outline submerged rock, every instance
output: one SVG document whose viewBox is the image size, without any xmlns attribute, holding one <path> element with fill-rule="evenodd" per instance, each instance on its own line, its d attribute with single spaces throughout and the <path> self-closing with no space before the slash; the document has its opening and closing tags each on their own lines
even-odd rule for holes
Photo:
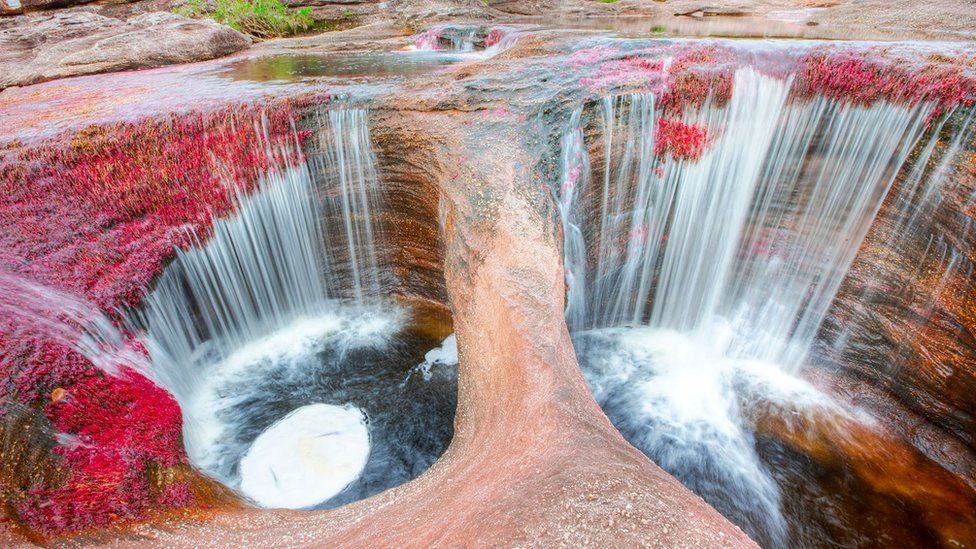
<svg viewBox="0 0 976 549">
<path fill-rule="evenodd" d="M 230 28 L 208 20 L 193 20 L 172 13 L 156 12 L 134 17 L 126 21 L 81 11 L 62 11 L 37 17 L 20 16 L 0 21 L 0 89 L 31 84 L 65 77 L 199 61 L 224 56 L 246 48 L 251 44 L 250 38 Z"/>
</svg>

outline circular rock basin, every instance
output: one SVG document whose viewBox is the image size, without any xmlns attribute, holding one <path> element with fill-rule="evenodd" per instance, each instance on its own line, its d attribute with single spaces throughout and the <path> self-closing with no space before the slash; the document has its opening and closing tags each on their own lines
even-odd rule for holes
<svg viewBox="0 0 976 549">
<path fill-rule="evenodd" d="M 245 80 L 259 82 L 293 82 L 308 78 L 337 77 L 345 78 L 406 76 L 427 73 L 465 59 L 464 54 L 444 52 L 416 52 L 409 52 L 322 54 L 287 54 L 257 57 L 240 60 L 227 65 L 220 74 L 234 80 Z"/>
<path fill-rule="evenodd" d="M 365 413 L 353 406 L 340 406 L 325 404 L 312 404 L 298 409 L 272 425 L 257 437 L 241 461 L 241 491 L 250 498 L 265 507 L 301 508 L 314 505 L 335 496 L 361 475 L 370 453 L 369 433 Z"/>
</svg>

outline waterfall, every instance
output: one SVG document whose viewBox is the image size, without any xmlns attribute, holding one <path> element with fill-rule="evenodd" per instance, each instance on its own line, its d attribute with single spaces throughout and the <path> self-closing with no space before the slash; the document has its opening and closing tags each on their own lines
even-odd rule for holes
<svg viewBox="0 0 976 549">
<path fill-rule="evenodd" d="M 776 122 L 783 108 L 789 86 L 787 82 L 762 76 L 750 69 L 738 71 L 735 80 L 735 88 L 749 91 L 734 94 L 727 109 L 706 109 L 704 121 L 707 127 L 721 127 L 722 134 L 713 145 L 714 149 L 699 161 L 680 170 L 675 180 L 674 202 L 670 209 L 671 221 L 661 263 L 660 279 L 651 317 L 651 325 L 680 331 L 697 330 L 714 316 L 722 295 L 723 285 L 732 268 L 737 245 L 744 230 L 758 175 L 771 144 Z"/>
<path fill-rule="evenodd" d="M 625 437 L 762 543 L 777 546 L 785 544 L 788 530 L 778 488 L 758 456 L 744 407 L 756 400 L 833 407 L 829 399 L 790 373 L 801 367 L 844 277 L 896 177 L 924 133 L 930 105 L 851 105 L 824 98 L 805 100 L 789 98 L 791 81 L 744 68 L 736 71 L 732 97 L 725 107 L 710 102 L 681 116 L 680 122 L 707 129 L 708 143 L 699 159 L 676 158 L 658 145 L 662 113 L 653 94 L 634 94 L 603 98 L 589 118 L 583 107 L 573 112 L 563 133 L 559 201 L 564 230 L 565 266 L 568 290 L 566 312 L 585 376 L 596 397 Z M 926 193 L 926 181 L 939 177 L 938 170 L 908 175 L 914 193 Z M 602 148 L 585 146 L 587 127 L 602 136 Z"/>
<path fill-rule="evenodd" d="M 655 152 L 655 131 L 658 115 L 652 94 L 638 94 L 604 99 L 601 103 L 605 161 L 601 188 L 591 188 L 586 148 L 582 143 L 581 111 L 574 112 L 563 138 L 563 187 L 559 200 L 565 228 L 566 267 L 570 290 L 566 314 L 573 329 L 644 325 L 712 338 L 718 328 L 735 327 L 722 341 L 731 356 L 775 361 L 792 368 L 799 366 L 855 254 L 899 169 L 923 132 L 926 106 L 903 107 L 880 103 L 867 107 L 845 105 L 823 98 L 807 102 L 787 102 L 790 81 L 764 76 L 748 68 L 737 71 L 733 97 L 726 107 L 707 106 L 685 116 L 686 120 L 718 131 L 702 158 L 694 162 Z"/>
<path fill-rule="evenodd" d="M 335 231 L 338 239 L 329 230 L 326 234 L 326 248 L 332 256 L 333 277 L 343 270 L 347 272 L 349 280 L 335 285 L 350 288 L 356 300 L 362 302 L 366 297 L 380 295 L 381 277 L 377 261 L 374 213 L 379 199 L 379 181 L 375 155 L 368 129 L 368 112 L 364 109 L 349 108 L 341 104 L 336 108 L 330 109 L 324 116 L 328 119 L 319 121 L 319 139 L 322 153 L 312 156 L 311 163 L 316 172 L 316 177 L 324 181 L 326 189 L 332 189 L 326 205 L 331 218 L 341 219 L 342 231 Z"/>
<path fill-rule="evenodd" d="M 177 258 L 163 273 L 138 314 L 138 324 L 146 328 L 156 379 L 182 402 L 209 373 L 207 366 L 218 363 L 248 342 L 279 330 L 301 316 L 318 316 L 327 311 L 327 290 L 321 248 L 322 234 L 319 209 L 313 197 L 312 180 L 307 168 L 299 166 L 265 174 L 253 196 L 241 197 L 237 215 L 214 222 L 213 235 L 206 244 L 198 239 L 191 249 L 177 251 Z"/>
<path fill-rule="evenodd" d="M 579 326 L 584 323 L 586 312 L 586 253 L 584 237 L 580 225 L 583 220 L 577 195 L 588 186 L 590 166 L 584 143 L 583 130 L 579 124 L 584 110 L 579 107 L 571 117 L 569 128 L 562 137 L 561 146 L 561 187 L 559 195 L 559 207 L 564 235 L 564 266 L 567 288 L 566 317 L 570 326 Z"/>
<path fill-rule="evenodd" d="M 843 106 L 820 98 L 808 104 L 791 106 L 787 111 L 776 138 L 782 149 L 771 156 L 759 184 L 761 191 L 752 208 L 748 231 L 741 243 L 739 267 L 727 284 L 723 314 L 738 330 L 729 350 L 732 356 L 773 361 L 795 371 L 802 363 L 851 263 L 905 160 L 921 136 L 927 110 L 923 106 L 901 107 L 880 103 L 867 107 Z M 820 157 L 819 165 L 803 167 L 804 159 Z"/>
<path fill-rule="evenodd" d="M 317 117 L 311 157 L 295 165 L 274 164 L 249 196 L 238 195 L 236 214 L 215 221 L 209 238 L 191 233 L 192 247 L 178 252 L 140 308 L 131 315 L 130 326 L 143 331 L 152 361 L 150 375 L 178 399 L 184 414 L 184 445 L 193 464 L 230 486 L 254 489 L 246 494 L 260 501 L 289 502 L 299 507 L 327 499 L 358 477 L 358 471 L 347 471 L 345 477 L 325 478 L 318 490 L 297 497 L 294 487 L 270 485 L 255 478 L 244 484 L 238 464 L 252 441 L 238 431 L 248 428 L 239 408 L 250 399 L 264 398 L 257 393 L 269 375 L 300 379 L 319 368 L 316 356 L 326 352 L 342 356 L 351 351 L 387 347 L 403 322 L 403 314 L 395 305 L 375 303 L 380 296 L 381 278 L 377 257 L 375 208 L 379 199 L 379 179 L 369 134 L 367 111 L 338 102 Z M 303 434 L 306 426 L 286 423 L 284 428 Z M 361 445 L 361 432 L 347 439 Z M 343 451 L 334 444 L 315 448 Z M 268 153 L 271 160 L 293 156 Z"/>
<path fill-rule="evenodd" d="M 189 394 L 208 373 L 205 365 L 218 363 L 246 344 L 280 330 L 299 319 L 322 316 L 335 307 L 328 299 L 349 295 L 360 305 L 381 291 L 372 213 L 375 209 L 379 184 L 369 131 L 367 111 L 339 105 L 318 119 L 320 153 L 309 162 L 290 167 L 281 166 L 264 175 L 252 196 L 239 196 L 236 216 L 215 221 L 212 236 L 206 243 L 193 234 L 194 246 L 187 250 L 177 250 L 177 258 L 164 272 L 136 315 L 136 325 L 146 329 L 157 379 L 178 397 Z M 336 230 L 324 224 L 332 219 Z M 320 201 L 320 189 L 327 195 Z"/>
</svg>

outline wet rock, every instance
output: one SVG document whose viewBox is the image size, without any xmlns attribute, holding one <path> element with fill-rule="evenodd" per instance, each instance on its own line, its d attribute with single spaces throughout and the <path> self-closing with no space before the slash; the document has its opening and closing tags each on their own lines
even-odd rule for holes
<svg viewBox="0 0 976 549">
<path fill-rule="evenodd" d="M 430 22 L 441 21 L 453 18 L 482 18 L 489 17 L 491 13 L 488 7 L 479 0 L 390 0 L 386 5 L 405 23 L 412 26 L 422 26 Z"/>
<path fill-rule="evenodd" d="M 926 545 L 937 539 L 941 546 L 952 546 L 954 540 L 966 548 L 976 539 L 976 526 L 971 519 L 976 509 L 976 491 L 968 481 L 936 454 L 941 452 L 955 455 L 959 460 L 972 460 L 972 453 L 960 448 L 926 448 L 924 452 L 912 445 L 911 438 L 924 437 L 926 433 L 917 431 L 914 437 L 901 430 L 863 422 L 838 407 L 829 406 L 793 408 L 793 403 L 743 403 L 757 436 L 770 446 L 788 450 L 803 458 L 778 463 L 775 469 L 781 481 L 802 490 L 821 489 L 840 502 L 840 509 L 849 506 L 858 508 L 857 512 L 833 512 L 833 516 L 822 524 L 845 525 L 830 534 L 833 540 L 843 540 L 854 531 L 864 533 L 883 525 L 873 536 L 895 536 L 907 545 Z M 901 409 L 879 391 L 836 378 L 828 372 L 807 372 L 820 383 L 831 386 L 833 392 L 852 410 L 855 405 L 869 407 L 876 413 L 887 411 L 903 415 L 900 422 L 913 421 L 913 413 Z M 857 494 L 858 503 L 842 503 L 848 494 Z M 809 495 L 787 503 L 788 508 L 803 499 L 816 500 Z M 798 463 L 807 469 L 806 474 L 797 474 Z M 915 429 L 925 431 L 928 425 L 922 421 Z M 822 512 L 826 509 L 808 509 L 807 513 Z M 769 457 L 769 447 L 762 451 Z"/>
<path fill-rule="evenodd" d="M 943 430 L 943 437 L 955 438 L 972 449 L 976 449 L 976 346 L 973 339 L 976 328 L 974 291 L 976 282 L 970 275 L 972 248 L 965 238 L 974 222 L 967 214 L 964 200 L 954 200 L 951 193 L 921 227 L 914 229 L 890 245 L 899 218 L 896 200 L 889 200 L 865 241 L 823 327 L 823 339 L 833 345 L 826 353 L 834 363 L 852 377 L 886 389 L 892 397 Z M 948 188 L 956 187 L 963 197 L 974 188 L 961 178 Z M 941 251 L 927 253 L 925 249 L 940 247 Z M 893 417 L 895 423 L 903 418 Z"/>
<path fill-rule="evenodd" d="M 0 15 L 19 14 L 33 11 L 67 7 L 89 3 L 94 0 L 0 0 Z"/>
<path fill-rule="evenodd" d="M 677 13 L 674 14 L 677 16 L 688 16 L 697 18 L 708 17 L 734 17 L 751 15 L 748 11 L 732 7 L 716 6 L 704 6 L 694 8 L 690 10 Z"/>
<path fill-rule="evenodd" d="M 0 20 L 0 89 L 72 76 L 198 61 L 219 57 L 242 50 L 250 45 L 250 39 L 237 31 L 208 20 L 192 20 L 172 13 L 156 12 L 137 16 L 126 21 L 82 11 L 62 11 L 37 17 L 19 16 Z"/>
<path fill-rule="evenodd" d="M 4 15 L 19 14 L 23 12 L 22 5 L 19 0 L 0 0 L 0 15 Z"/>
</svg>

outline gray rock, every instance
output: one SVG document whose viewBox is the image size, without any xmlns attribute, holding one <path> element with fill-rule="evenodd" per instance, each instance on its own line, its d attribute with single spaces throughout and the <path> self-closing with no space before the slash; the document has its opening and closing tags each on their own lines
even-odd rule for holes
<svg viewBox="0 0 976 549">
<path fill-rule="evenodd" d="M 0 0 L 0 15 L 20 14 L 25 12 L 68 7 L 88 3 L 95 0 Z"/>
<path fill-rule="evenodd" d="M 250 38 L 232 29 L 209 20 L 195 20 L 165 12 L 148 13 L 124 21 L 84 11 L 66 10 L 43 15 L 10 17 L 0 20 L 0 89 L 16 85 L 20 86 L 65 77 L 198 61 L 224 56 L 247 48 L 251 42 Z"/>
</svg>

